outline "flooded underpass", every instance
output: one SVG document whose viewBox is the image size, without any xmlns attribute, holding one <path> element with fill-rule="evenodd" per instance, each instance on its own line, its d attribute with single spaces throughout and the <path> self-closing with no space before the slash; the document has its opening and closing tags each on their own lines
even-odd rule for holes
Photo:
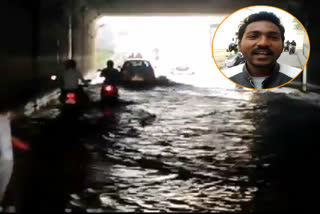
<svg viewBox="0 0 320 214">
<path fill-rule="evenodd" d="M 315 187 L 316 177 L 314 173 L 316 155 L 311 155 L 319 135 L 317 129 L 320 116 L 318 94 L 314 93 L 304 94 L 293 88 L 282 88 L 271 91 L 255 91 L 239 88 L 203 88 L 181 84 L 171 86 L 155 87 L 151 89 L 135 90 L 120 87 L 120 97 L 124 102 L 118 106 L 111 107 L 95 105 L 85 111 L 76 122 L 59 119 L 59 111 L 54 104 L 31 116 L 16 122 L 16 131 L 27 130 L 32 150 L 28 152 L 17 151 L 15 182 L 20 185 L 11 184 L 20 194 L 16 197 L 22 210 L 53 210 L 95 212 L 117 211 L 132 212 L 230 212 L 236 213 L 286 211 L 300 208 L 304 210 L 314 206 L 315 200 L 306 191 Z M 87 90 L 94 102 L 99 100 L 99 85 L 94 85 Z"/>
</svg>

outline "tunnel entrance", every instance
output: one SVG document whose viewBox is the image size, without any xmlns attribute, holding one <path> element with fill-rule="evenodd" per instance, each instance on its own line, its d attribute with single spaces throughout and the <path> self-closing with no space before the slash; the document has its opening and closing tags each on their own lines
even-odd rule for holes
<svg viewBox="0 0 320 214">
<path fill-rule="evenodd" d="M 214 16 L 213 15 L 207 16 L 204 15 L 200 16 L 167 16 L 164 15 L 160 16 L 105 16 L 101 17 L 96 20 L 95 57 L 95 70 L 102 68 L 106 66 L 106 61 L 110 59 L 114 61 L 116 67 L 121 67 L 125 60 L 136 58 L 149 60 L 154 69 L 156 76 L 165 76 L 179 82 L 197 81 L 199 85 L 202 79 L 209 79 L 204 76 L 213 75 L 221 76 L 212 58 L 211 49 L 212 36 L 218 25 L 225 17 L 224 15 Z"/>
</svg>

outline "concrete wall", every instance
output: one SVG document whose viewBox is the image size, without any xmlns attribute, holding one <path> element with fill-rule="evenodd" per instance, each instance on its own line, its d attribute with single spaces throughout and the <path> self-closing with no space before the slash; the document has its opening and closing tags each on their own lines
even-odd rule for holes
<svg viewBox="0 0 320 214">
<path fill-rule="evenodd" d="M 98 16 L 96 12 L 91 10 L 87 6 L 84 1 L 77 1 L 77 5 L 74 5 L 73 12 L 73 51 L 74 57 L 78 63 L 78 67 L 84 74 L 94 67 L 95 35 L 95 21 L 97 16 Z"/>
<path fill-rule="evenodd" d="M 314 84 L 320 85 L 320 72 L 318 71 L 320 67 L 320 39 L 319 41 L 320 35 L 320 31 L 319 24 L 320 16 L 319 12 L 317 8 L 313 6 L 311 2 L 307 2 L 304 11 L 309 14 L 308 19 L 307 21 L 306 19 L 306 28 L 308 32 L 310 40 L 310 55 L 307 67 L 308 70 L 307 75 L 308 82 Z"/>
<path fill-rule="evenodd" d="M 32 1 L 16 0 L 5 1 L 0 8 L 0 20 L 3 31 L 0 35 L 2 45 L 1 51 L 6 51 L 1 56 L 0 100 L 16 104 L 23 100 L 27 100 L 29 95 L 44 88 L 47 88 L 51 84 L 48 78 L 49 73 L 56 69 L 59 66 L 56 60 L 57 46 L 57 39 L 60 39 L 60 52 L 63 57 L 67 49 L 65 23 L 64 16 L 61 12 L 65 6 L 61 0 L 36 0 Z"/>
<path fill-rule="evenodd" d="M 0 36 L 2 44 L 1 47 L 1 57 L 0 70 L 1 74 L 0 83 L 0 94 L 1 102 L 6 99 L 16 96 L 24 91 L 28 89 L 29 84 L 35 76 L 33 69 L 33 63 L 32 59 L 33 51 L 32 42 L 33 38 L 32 23 L 32 17 L 30 9 L 16 1 L 9 1 L 5 7 L 0 7 L 0 19 L 2 30 Z"/>
</svg>

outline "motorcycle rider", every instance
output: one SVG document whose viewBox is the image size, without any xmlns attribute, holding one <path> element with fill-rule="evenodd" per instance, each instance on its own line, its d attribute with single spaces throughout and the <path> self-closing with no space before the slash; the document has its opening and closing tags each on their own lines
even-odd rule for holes
<svg viewBox="0 0 320 214">
<path fill-rule="evenodd" d="M 231 44 L 230 42 L 228 49 L 230 53 L 233 51 L 235 52 L 235 55 L 237 55 L 238 49 L 237 44 L 232 42 Z"/>
<path fill-rule="evenodd" d="M 105 82 L 107 82 L 113 84 L 117 84 L 119 83 L 121 79 L 121 75 L 119 71 L 120 70 L 115 69 L 114 66 L 114 62 L 112 60 L 108 60 L 106 64 L 107 66 L 107 67 L 101 70 L 100 76 L 105 78 Z"/>
<path fill-rule="evenodd" d="M 295 53 L 296 46 L 296 42 L 293 40 L 292 41 L 290 44 L 290 49 L 289 50 L 290 52 Z M 292 51 L 290 51 L 290 50 L 291 50 Z"/>
<path fill-rule="evenodd" d="M 64 64 L 65 66 L 65 70 L 62 72 L 60 80 L 60 84 L 61 92 L 60 100 L 61 102 L 64 96 L 65 98 L 66 93 L 71 91 L 76 92 L 78 92 L 81 96 L 85 96 L 85 94 L 83 91 L 82 87 L 79 86 L 79 79 L 84 85 L 88 85 L 88 81 L 85 80 L 82 75 L 76 68 L 76 64 L 75 60 L 71 59 L 67 60 L 66 60 Z"/>
<path fill-rule="evenodd" d="M 240 51 L 239 53 L 238 45 L 236 43 L 232 42 L 233 43 L 230 43 L 228 48 L 227 51 L 230 52 L 230 55 L 226 60 L 226 66 L 228 67 L 232 67 L 245 62 L 245 60 L 242 53 Z M 234 55 L 231 54 L 232 52 L 233 51 L 234 51 Z"/>
<path fill-rule="evenodd" d="M 284 51 L 288 51 L 289 50 L 290 42 L 288 39 L 285 43 Z"/>
</svg>

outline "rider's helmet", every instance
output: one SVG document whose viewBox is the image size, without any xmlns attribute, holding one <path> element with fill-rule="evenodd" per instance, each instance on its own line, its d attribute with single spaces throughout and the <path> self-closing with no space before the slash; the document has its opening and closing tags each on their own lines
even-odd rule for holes
<svg viewBox="0 0 320 214">
<path fill-rule="evenodd" d="M 108 60 L 107 63 L 107 67 L 113 68 L 112 67 L 114 66 L 114 62 L 112 60 Z"/>
<path fill-rule="evenodd" d="M 230 52 L 233 51 L 237 51 L 237 44 L 235 43 L 231 43 L 229 46 L 229 50 Z"/>
</svg>

